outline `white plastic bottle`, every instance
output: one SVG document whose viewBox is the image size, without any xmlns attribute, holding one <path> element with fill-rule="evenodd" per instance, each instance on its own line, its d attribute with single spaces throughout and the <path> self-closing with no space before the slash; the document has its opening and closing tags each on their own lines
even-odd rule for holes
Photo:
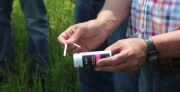
<svg viewBox="0 0 180 92">
<path fill-rule="evenodd" d="M 74 67 L 91 67 L 96 66 L 96 62 L 100 59 L 108 57 L 111 57 L 111 51 L 96 51 L 92 52 L 87 52 L 77 53 L 73 54 Z"/>
</svg>

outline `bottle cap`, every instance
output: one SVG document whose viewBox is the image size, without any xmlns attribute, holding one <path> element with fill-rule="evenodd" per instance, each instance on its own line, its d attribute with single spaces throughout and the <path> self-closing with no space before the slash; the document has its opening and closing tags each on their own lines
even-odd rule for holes
<svg viewBox="0 0 180 92">
<path fill-rule="evenodd" d="M 73 55 L 74 67 L 83 67 L 82 59 L 82 55 L 77 53 L 76 53 L 74 54 Z"/>
</svg>

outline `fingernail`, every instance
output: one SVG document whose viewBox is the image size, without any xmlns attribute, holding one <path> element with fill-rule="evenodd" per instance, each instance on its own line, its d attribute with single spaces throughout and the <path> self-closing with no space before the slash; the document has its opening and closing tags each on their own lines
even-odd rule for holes
<svg viewBox="0 0 180 92">
<path fill-rule="evenodd" d="M 66 43 L 70 43 L 72 41 L 68 40 L 67 39 Z"/>
</svg>

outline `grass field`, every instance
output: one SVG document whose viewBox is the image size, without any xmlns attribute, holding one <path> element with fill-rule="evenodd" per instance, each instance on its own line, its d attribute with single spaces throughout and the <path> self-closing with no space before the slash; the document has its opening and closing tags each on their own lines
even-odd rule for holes
<svg viewBox="0 0 180 92">
<path fill-rule="evenodd" d="M 63 51 L 60 47 L 57 41 L 57 38 L 59 34 L 63 31 L 69 26 L 73 24 L 74 24 L 74 13 L 73 15 L 74 9 L 74 4 L 73 0 L 45 0 L 45 2 L 48 14 L 49 26 L 49 46 L 50 54 L 49 52 L 51 66 L 48 68 L 46 82 L 47 80 L 46 91 L 49 92 L 78 92 L 79 90 L 77 78 L 77 73 L 76 68 L 73 67 L 73 64 L 72 57 L 68 56 L 69 57 L 63 57 Z M 3 73 L 7 76 L 5 79 L 1 84 L 0 82 L 0 92 L 41 92 L 42 89 L 41 84 L 38 80 L 34 80 L 35 84 L 31 86 L 27 84 L 28 76 L 29 76 L 28 71 L 28 66 L 27 62 L 23 59 L 23 54 L 26 48 L 27 40 L 27 34 L 25 28 L 24 17 L 21 10 L 18 0 L 14 0 L 12 17 L 13 23 L 13 29 L 15 46 L 16 60 L 16 68 L 17 72 L 15 73 L 8 73 L 10 74 Z"/>
</svg>

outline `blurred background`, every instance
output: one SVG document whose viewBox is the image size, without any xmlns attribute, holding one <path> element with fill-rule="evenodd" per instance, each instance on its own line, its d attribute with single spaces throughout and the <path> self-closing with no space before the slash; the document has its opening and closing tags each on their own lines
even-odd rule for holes
<svg viewBox="0 0 180 92">
<path fill-rule="evenodd" d="M 58 45 L 57 39 L 58 35 L 71 25 L 74 24 L 74 0 L 45 0 L 49 25 L 49 46 L 50 54 L 49 52 L 50 60 L 50 66 L 47 71 L 46 82 L 46 86 L 45 88 L 46 92 L 79 92 L 78 82 L 77 75 L 77 70 L 73 65 L 73 61 L 71 56 L 68 56 L 64 57 L 63 54 L 63 49 L 61 49 L 59 43 Z M 27 40 L 27 35 L 25 27 L 24 19 L 24 15 L 23 15 L 20 7 L 19 0 L 14 0 L 13 7 L 12 17 L 13 23 L 13 29 L 15 46 L 16 60 L 16 68 L 17 72 L 8 74 L 4 73 L 7 77 L 5 78 L 3 82 L 0 83 L 0 92 L 42 92 L 42 87 L 40 81 L 41 80 L 33 80 L 35 84 L 33 85 L 28 84 L 28 76 L 29 78 L 28 68 L 29 66 L 23 57 L 23 54 L 26 48 Z"/>
</svg>

